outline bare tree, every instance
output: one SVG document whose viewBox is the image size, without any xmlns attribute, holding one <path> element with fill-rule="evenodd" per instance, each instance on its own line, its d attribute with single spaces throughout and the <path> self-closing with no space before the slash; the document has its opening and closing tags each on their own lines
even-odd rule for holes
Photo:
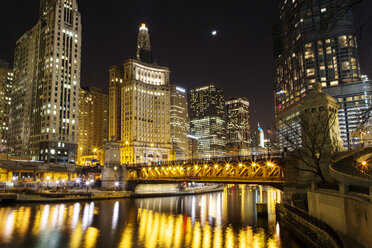
<svg viewBox="0 0 372 248">
<path fill-rule="evenodd" d="M 297 119 L 289 123 L 284 123 L 285 127 L 279 134 L 282 138 L 285 147 L 286 146 L 290 153 L 289 163 L 297 170 L 311 173 L 320 178 L 322 182 L 326 182 L 321 166 L 330 157 L 329 155 L 334 149 L 332 144 L 335 144 L 338 134 L 336 133 L 334 128 L 337 121 L 337 109 L 325 109 L 321 107 L 318 108 L 313 108 L 310 110 L 301 111 Z"/>
</svg>

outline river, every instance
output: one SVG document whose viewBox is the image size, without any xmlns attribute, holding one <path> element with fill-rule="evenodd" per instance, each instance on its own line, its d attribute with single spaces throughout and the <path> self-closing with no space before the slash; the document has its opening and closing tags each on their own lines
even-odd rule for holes
<svg viewBox="0 0 372 248">
<path fill-rule="evenodd" d="M 279 247 L 302 247 L 291 234 L 276 222 L 275 213 L 275 203 L 281 201 L 282 192 L 273 188 L 255 185 L 227 185 L 222 192 L 191 196 L 154 198 L 110 200 L 92 202 L 10 205 L 0 207 L 0 247 L 54 248 L 61 247 L 84 248 L 103 247 L 121 247 L 125 248 L 136 247 L 224 247 L 266 247 L 270 248 Z M 257 217 L 255 208 L 255 204 L 261 202 L 268 203 L 268 217 Z"/>
</svg>

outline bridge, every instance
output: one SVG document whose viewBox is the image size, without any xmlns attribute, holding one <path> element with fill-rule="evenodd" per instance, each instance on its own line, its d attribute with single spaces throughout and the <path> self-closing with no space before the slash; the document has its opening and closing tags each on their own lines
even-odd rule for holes
<svg viewBox="0 0 372 248">
<path fill-rule="evenodd" d="M 285 172 L 283 166 L 283 159 L 281 156 L 267 157 L 268 156 L 252 157 L 233 156 L 231 157 L 207 158 L 195 160 L 180 160 L 155 163 L 146 163 L 130 165 L 125 165 L 127 177 L 127 180 L 138 183 L 153 183 L 176 182 L 183 182 L 228 183 L 249 183 L 268 184 L 272 185 L 284 183 Z"/>
<path fill-rule="evenodd" d="M 241 156 L 232 154 L 228 154 L 217 156 L 207 156 L 182 160 L 162 161 L 133 164 L 122 164 L 118 163 L 108 167 L 104 166 L 90 167 L 84 167 L 75 165 L 59 164 L 53 164 L 31 161 L 0 160 L 0 182 L 47 182 L 51 183 L 63 180 L 66 182 L 73 182 L 82 177 L 87 178 L 88 174 L 93 175 L 95 179 L 105 180 L 104 171 L 106 167 L 109 174 L 108 185 L 112 187 L 119 181 L 123 184 L 126 180 L 130 184 L 134 185 L 139 184 L 164 183 L 196 182 L 213 183 L 250 183 L 265 184 L 280 187 L 284 182 L 285 173 L 283 166 L 283 159 L 282 154 L 276 153 L 250 155 L 248 156 Z"/>
</svg>

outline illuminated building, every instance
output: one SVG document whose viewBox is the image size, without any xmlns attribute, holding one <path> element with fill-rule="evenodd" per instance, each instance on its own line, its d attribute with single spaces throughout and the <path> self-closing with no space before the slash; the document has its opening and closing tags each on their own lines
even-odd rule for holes
<svg viewBox="0 0 372 248">
<path fill-rule="evenodd" d="M 188 113 L 187 94 L 186 90 L 182 88 L 172 84 L 171 88 L 170 117 L 171 137 L 171 141 L 174 152 L 176 158 L 188 156 L 189 148 L 187 135 L 189 126 Z"/>
<path fill-rule="evenodd" d="M 355 82 L 351 84 L 344 84 L 326 88 L 322 90 L 335 98 L 340 106 L 338 110 L 338 116 L 341 133 L 341 137 L 344 143 L 344 147 L 351 148 L 362 143 L 365 145 L 372 143 L 371 137 L 372 131 L 371 123 L 367 122 L 364 127 L 360 127 L 364 117 L 367 112 L 371 107 L 372 97 L 372 83 L 366 76 L 362 76 L 362 81 Z"/>
<path fill-rule="evenodd" d="M 250 145 L 250 136 L 249 113 L 249 103 L 247 98 L 238 98 L 234 97 L 226 101 L 226 111 L 227 115 L 226 122 L 227 144 L 227 149 L 230 151 L 236 151 L 246 153 Z"/>
<path fill-rule="evenodd" d="M 330 88 L 326 92 L 337 99 L 345 99 L 347 93 L 338 90 L 345 87 L 356 88 L 361 79 L 357 45 L 351 10 L 341 14 L 341 10 L 349 1 L 338 0 L 330 1 L 288 1 L 280 0 L 279 4 L 280 16 L 280 24 L 273 28 L 275 67 L 275 110 L 277 126 L 280 121 L 280 116 L 288 116 L 284 112 L 312 91 L 316 84 L 320 83 L 323 88 Z M 350 133 L 351 129 L 340 123 L 345 145 L 350 147 L 350 140 L 345 133 Z M 339 109 L 340 121 L 345 114 L 343 110 Z"/>
<path fill-rule="evenodd" d="M 5 153 L 8 148 L 9 114 L 10 110 L 11 98 L 11 91 L 13 83 L 13 71 L 9 67 L 7 62 L 0 60 L 0 153 Z"/>
<path fill-rule="evenodd" d="M 100 88 L 93 87 L 89 88 L 82 87 L 80 91 L 79 102 L 79 126 L 78 143 L 77 160 L 78 164 L 82 164 L 98 162 L 103 165 L 104 159 L 103 145 L 107 142 L 108 132 L 108 95 L 104 94 Z"/>
<path fill-rule="evenodd" d="M 226 136 L 225 105 L 225 101 L 223 89 L 213 84 L 207 85 L 190 90 L 190 133 L 198 138 L 198 155 L 213 155 L 226 152 Z"/>
<path fill-rule="evenodd" d="M 334 152 L 343 150 L 343 143 L 341 139 L 341 135 L 339 123 L 337 115 L 331 116 L 338 110 L 339 106 L 335 98 L 323 92 L 320 85 L 315 87 L 313 91 L 306 96 L 299 102 L 293 105 L 286 111 L 281 112 L 280 118 L 278 122 L 279 131 L 279 142 L 282 147 L 287 147 L 291 148 L 295 147 L 299 147 L 309 133 L 316 136 L 309 131 L 315 123 L 319 122 L 323 125 L 333 125 L 326 129 L 319 130 L 321 137 L 326 137 L 324 148 L 324 152 L 328 152 L 331 154 Z M 302 120 L 300 117 L 301 113 L 304 116 Z M 306 122 L 300 125 L 301 120 Z M 326 118 L 331 118 L 326 122 Z M 302 130 L 307 127 L 306 131 Z M 313 144 L 317 144 L 314 140 Z M 321 126 L 323 128 L 327 127 Z"/>
<path fill-rule="evenodd" d="M 170 159 L 173 155 L 171 144 L 170 111 L 170 87 L 169 76 L 170 72 L 168 68 L 155 64 L 152 57 L 149 34 L 146 25 L 143 23 L 139 29 L 137 52 L 137 59 L 127 59 L 122 67 L 117 66 L 110 69 L 110 84 L 109 103 L 110 107 L 109 128 L 109 135 L 121 141 L 121 162 L 126 163 L 153 162 Z"/>
<path fill-rule="evenodd" d="M 121 90 L 123 83 L 123 67 L 119 66 L 112 66 L 109 71 L 109 78 L 110 82 L 109 91 L 109 138 L 115 140 L 120 140 L 121 136 Z"/>
<path fill-rule="evenodd" d="M 76 0 L 40 0 L 40 15 L 37 24 L 17 41 L 15 50 L 14 63 L 14 83 L 12 97 L 10 124 L 10 144 L 13 153 L 17 155 L 26 156 L 34 160 L 62 163 L 75 163 L 78 129 L 78 97 L 80 86 L 81 34 L 81 19 Z"/>
<path fill-rule="evenodd" d="M 266 147 L 265 146 L 264 132 L 262 128 L 260 126 L 258 122 L 258 129 L 257 127 L 258 133 L 258 138 L 257 140 L 259 141 L 258 146 L 262 148 Z"/>
</svg>

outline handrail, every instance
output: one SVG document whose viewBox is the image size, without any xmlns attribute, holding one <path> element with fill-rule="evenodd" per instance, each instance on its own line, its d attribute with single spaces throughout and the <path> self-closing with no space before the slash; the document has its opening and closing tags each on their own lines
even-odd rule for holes
<svg viewBox="0 0 372 248">
<path fill-rule="evenodd" d="M 320 229 L 327 233 L 336 243 L 338 247 L 342 248 L 345 246 L 344 245 L 341 239 L 335 230 L 330 226 L 324 222 L 311 215 L 307 212 L 303 210 L 296 207 L 290 205 L 286 203 L 282 203 L 283 208 L 284 208 L 293 213 L 299 217 L 310 223 Z M 276 208 L 279 207 L 277 203 Z"/>
<path fill-rule="evenodd" d="M 198 158 L 182 160 L 162 160 L 149 162 L 137 163 L 124 164 L 124 166 L 129 167 L 145 167 L 162 165 L 163 166 L 173 165 L 188 164 L 197 164 L 214 163 L 227 162 L 231 163 L 233 162 L 250 161 L 254 162 L 255 161 L 264 160 L 281 159 L 283 158 L 282 154 L 262 154 L 260 155 L 241 156 L 213 157 L 207 158 L 203 157 L 198 159 Z"/>
<path fill-rule="evenodd" d="M 334 171 L 361 179 L 366 180 L 372 181 L 372 168 L 361 169 L 357 167 L 356 160 L 357 159 L 361 157 L 370 153 L 371 153 L 372 156 L 372 147 L 368 147 L 361 150 L 339 160 L 333 162 L 330 166 Z"/>
</svg>

